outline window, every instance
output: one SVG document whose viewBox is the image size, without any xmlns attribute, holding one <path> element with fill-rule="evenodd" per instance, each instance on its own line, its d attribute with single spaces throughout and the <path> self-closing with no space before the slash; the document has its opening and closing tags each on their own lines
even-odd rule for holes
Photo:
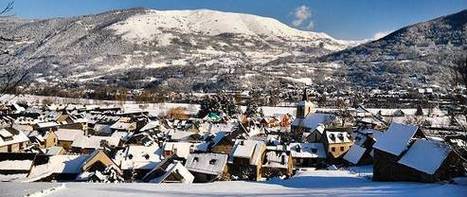
<svg viewBox="0 0 467 197">
<path fill-rule="evenodd" d="M 133 156 L 132 154 L 129 154 L 128 157 L 130 160 L 134 157 Z"/>
<path fill-rule="evenodd" d="M 211 159 L 209 162 L 210 165 L 215 165 L 215 164 L 217 160 L 215 159 Z"/>
<path fill-rule="evenodd" d="M 281 158 L 281 165 L 285 165 L 285 161 L 286 161 L 285 155 L 282 155 Z"/>
<path fill-rule="evenodd" d="M 340 151 L 344 151 L 344 148 L 346 147 L 342 146 L 340 147 Z"/>
<path fill-rule="evenodd" d="M 147 161 L 150 157 L 148 154 L 145 154 L 144 157 Z"/>
<path fill-rule="evenodd" d="M 335 147 L 332 147 L 331 150 L 333 152 L 335 152 Z"/>
<path fill-rule="evenodd" d="M 199 158 L 198 157 L 194 157 L 193 160 L 193 162 L 198 162 L 199 160 Z"/>
<path fill-rule="evenodd" d="M 312 153 L 317 153 L 317 149 L 315 148 L 313 148 L 311 149 Z"/>
</svg>

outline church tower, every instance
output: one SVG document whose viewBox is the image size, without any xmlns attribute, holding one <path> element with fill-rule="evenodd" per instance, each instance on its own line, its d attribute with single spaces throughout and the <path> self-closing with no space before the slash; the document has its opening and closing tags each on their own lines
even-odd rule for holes
<svg viewBox="0 0 467 197">
<path fill-rule="evenodd" d="M 313 108 L 313 103 L 312 103 L 308 100 L 308 96 L 307 89 L 305 88 L 302 96 L 302 100 L 297 104 L 296 114 L 296 118 L 299 119 L 304 119 L 308 114 L 312 112 Z"/>
</svg>

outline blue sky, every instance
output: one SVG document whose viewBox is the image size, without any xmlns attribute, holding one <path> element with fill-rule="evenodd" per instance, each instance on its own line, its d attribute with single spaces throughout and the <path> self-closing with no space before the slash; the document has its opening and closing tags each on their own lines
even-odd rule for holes
<svg viewBox="0 0 467 197">
<path fill-rule="evenodd" d="M 453 13 L 467 8 L 467 0 L 16 0 L 13 12 L 16 16 L 27 18 L 46 18 L 92 14 L 114 9 L 137 7 L 144 7 L 162 10 L 179 9 L 211 9 L 225 11 L 247 13 L 275 18 L 291 26 L 302 29 L 326 33 L 338 39 L 351 39 L 355 40 L 372 38 L 376 35 L 380 36 L 404 26 L 418 22 Z M 7 4 L 11 0 L 0 0 L 0 6 Z"/>
</svg>

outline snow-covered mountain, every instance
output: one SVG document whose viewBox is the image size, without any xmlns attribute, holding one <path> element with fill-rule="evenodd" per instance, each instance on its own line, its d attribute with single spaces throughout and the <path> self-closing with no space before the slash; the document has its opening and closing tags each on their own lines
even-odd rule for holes
<svg viewBox="0 0 467 197">
<path fill-rule="evenodd" d="M 181 33 L 194 33 L 203 35 L 214 36 L 225 33 L 235 34 L 239 34 L 247 36 L 266 36 L 271 39 L 307 39 L 315 42 L 319 45 L 319 41 L 327 40 L 330 42 L 324 44 L 323 47 L 330 50 L 339 50 L 345 48 L 345 42 L 336 40 L 324 33 L 317 33 L 309 31 L 303 31 L 292 28 L 284 24 L 273 18 L 263 17 L 247 14 L 224 12 L 209 10 L 183 10 L 167 11 L 149 10 L 142 14 L 138 14 L 118 23 L 113 24 L 110 28 L 127 40 L 139 43 L 157 40 L 159 43 L 166 44 L 170 43 L 168 38 L 175 37 L 167 31 L 173 31 Z"/>
<path fill-rule="evenodd" d="M 95 15 L 67 18 L 28 21 L 14 18 L 0 19 L 0 35 L 8 39 L 6 45 L 9 56 L 0 55 L 0 60 L 13 65 L 27 65 L 34 68 L 32 79 L 38 84 L 70 86 L 72 84 L 102 87 L 102 84 L 130 87 L 147 87 L 170 86 L 176 90 L 232 88 L 254 86 L 256 82 L 251 78 L 264 77 L 274 80 L 276 76 L 282 79 L 290 76 L 291 68 L 269 68 L 267 63 L 286 56 L 301 57 L 317 57 L 349 47 L 348 43 L 334 39 L 326 34 L 298 30 L 290 27 L 274 19 L 252 15 L 205 10 L 163 11 L 144 9 L 131 9 L 106 12 Z M 274 70 L 266 75 L 262 72 Z"/>
</svg>

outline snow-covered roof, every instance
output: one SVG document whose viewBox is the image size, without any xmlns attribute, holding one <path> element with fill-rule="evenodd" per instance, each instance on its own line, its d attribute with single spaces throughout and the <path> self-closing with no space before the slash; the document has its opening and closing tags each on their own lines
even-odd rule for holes
<svg viewBox="0 0 467 197">
<path fill-rule="evenodd" d="M 312 113 L 314 114 L 309 114 L 303 119 L 296 118 L 292 123 L 292 126 L 301 126 L 305 128 L 313 130 L 321 124 L 326 125 L 332 123 L 336 118 L 333 114 L 319 113 Z"/>
<path fill-rule="evenodd" d="M 153 129 L 159 127 L 157 126 L 161 126 L 160 125 L 159 121 L 151 121 L 149 122 L 139 130 L 141 131 L 145 131 Z"/>
<path fill-rule="evenodd" d="M 399 156 L 407 147 L 409 142 L 418 130 L 418 126 L 400 124 L 398 123 L 391 123 L 391 124 L 387 131 L 383 133 L 383 135 L 379 137 L 373 147 L 374 148 L 390 153 L 394 155 Z"/>
<path fill-rule="evenodd" d="M 129 122 L 121 121 L 120 120 L 116 122 L 112 125 L 111 124 L 111 129 L 118 130 L 132 130 L 136 129 L 136 123 L 132 122 Z"/>
<path fill-rule="evenodd" d="M 291 152 L 291 156 L 294 158 L 326 158 L 326 151 L 325 151 L 323 143 L 292 143 L 288 146 Z"/>
<path fill-rule="evenodd" d="M 180 141 L 188 138 L 193 135 L 194 135 L 194 133 L 186 131 L 178 130 L 172 130 L 167 134 L 169 135 L 171 140 Z"/>
<path fill-rule="evenodd" d="M 77 129 L 61 129 L 61 128 L 56 131 L 55 132 L 59 141 L 73 141 L 82 136 L 84 136 L 84 131 Z"/>
<path fill-rule="evenodd" d="M 0 161 L 0 170 L 14 170 L 29 171 L 31 168 L 33 161 L 31 160 L 3 160 L 5 161 Z"/>
<path fill-rule="evenodd" d="M 60 152 L 64 150 L 63 147 L 59 146 L 52 146 L 54 147 L 49 147 L 51 148 L 47 149 L 46 155 L 59 155 Z"/>
<path fill-rule="evenodd" d="M 104 124 L 95 124 L 94 126 L 94 130 L 96 133 L 103 134 L 108 134 L 108 135 L 112 134 L 112 131 L 110 125 Z"/>
<path fill-rule="evenodd" d="M 155 183 L 163 183 L 167 177 L 168 177 L 172 174 L 175 173 L 178 175 L 174 177 L 180 177 L 180 179 L 179 181 L 183 183 L 191 183 L 194 181 L 194 177 L 180 162 L 176 161 L 173 163 L 169 164 L 162 175 L 151 180 L 148 182 Z"/>
<path fill-rule="evenodd" d="M 50 156 L 48 163 L 40 165 L 33 166 L 29 175 L 28 176 L 28 181 L 33 182 L 49 176 L 54 173 L 75 174 L 80 174 L 80 168 L 82 164 L 90 155 L 56 155 L 54 156 Z"/>
<path fill-rule="evenodd" d="M 185 167 L 190 171 L 202 173 L 216 175 L 222 174 L 223 171 L 227 163 L 228 157 L 229 156 L 225 154 L 207 153 L 194 153 L 189 155 L 186 161 Z"/>
<path fill-rule="evenodd" d="M 0 147 L 6 146 L 8 145 L 20 143 L 29 141 L 29 138 L 22 132 L 12 128 L 4 128 L 0 129 L 1 134 L 0 135 Z"/>
<path fill-rule="evenodd" d="M 39 122 L 41 123 L 37 123 L 37 126 L 40 128 L 44 128 L 55 127 L 59 125 L 55 122 Z"/>
<path fill-rule="evenodd" d="M 353 144 L 355 145 L 352 145 L 348 152 L 344 155 L 343 159 L 353 164 L 358 164 L 358 163 L 364 154 L 366 150 L 366 149 L 360 146 Z"/>
<path fill-rule="evenodd" d="M 165 151 L 172 151 L 176 155 L 179 157 L 183 158 L 187 158 L 190 153 L 191 147 L 192 147 L 192 143 L 186 142 L 165 142 L 163 145 L 164 152 Z"/>
<path fill-rule="evenodd" d="M 107 141 L 108 145 L 111 146 L 118 146 L 120 141 L 120 138 L 116 137 L 96 136 L 92 135 L 88 136 L 80 135 L 82 136 L 78 136 L 73 142 L 71 146 L 74 147 L 85 149 L 96 149 L 100 147 L 101 145 L 101 141 Z"/>
<path fill-rule="evenodd" d="M 417 139 L 413 145 L 409 149 L 398 162 L 401 164 L 408 166 L 415 169 L 432 175 L 436 172 L 447 157 L 451 150 L 449 146 L 441 142 L 424 139 Z"/>
<path fill-rule="evenodd" d="M 120 163 L 123 170 L 128 169 L 153 169 L 161 160 L 162 152 L 158 145 L 149 146 L 149 147 L 137 145 L 130 145 L 124 151 L 119 151 L 115 157 L 116 163 Z"/>
<path fill-rule="evenodd" d="M 252 157 L 254 151 L 257 144 L 261 142 L 258 141 L 250 140 L 237 140 L 235 143 L 234 148 L 233 157 L 250 158 Z"/>
<path fill-rule="evenodd" d="M 265 160 L 263 164 L 263 167 L 278 168 L 283 168 L 287 169 L 288 167 L 288 163 L 289 155 L 282 151 L 267 151 L 265 155 Z"/>
<path fill-rule="evenodd" d="M 232 150 L 232 155 L 231 159 L 233 160 L 234 157 L 242 158 L 246 158 L 250 160 L 250 164 L 252 165 L 256 165 L 261 160 L 261 156 L 263 148 L 262 148 L 263 146 L 265 150 L 265 144 L 263 141 L 251 140 L 236 140 L 234 146 Z"/>
</svg>

